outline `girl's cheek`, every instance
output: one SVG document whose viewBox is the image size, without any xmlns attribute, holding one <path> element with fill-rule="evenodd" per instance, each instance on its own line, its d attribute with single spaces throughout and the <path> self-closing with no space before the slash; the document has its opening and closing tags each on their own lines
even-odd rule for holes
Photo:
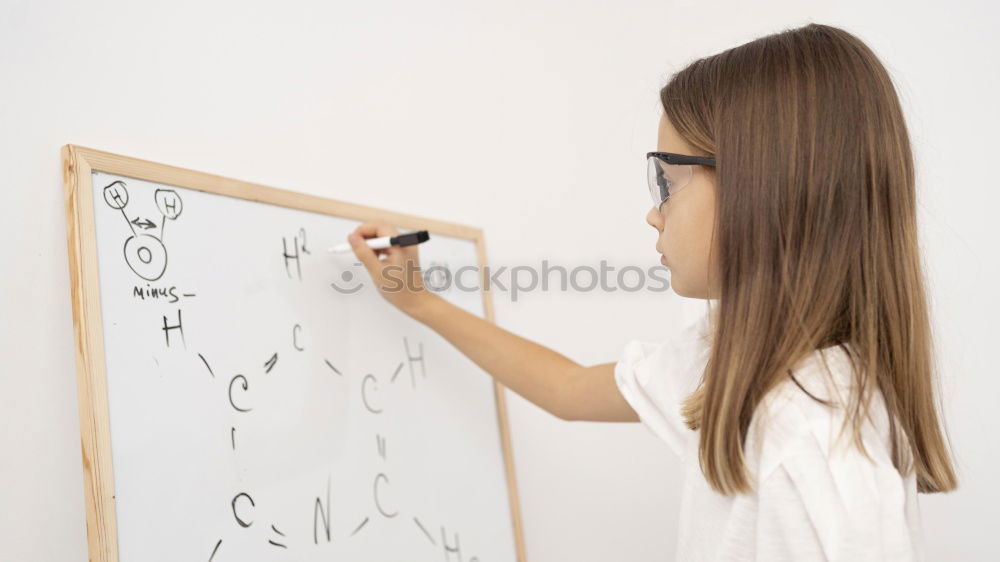
<svg viewBox="0 0 1000 562">
<path fill-rule="evenodd" d="M 665 254 L 669 256 L 672 244 L 673 238 L 671 234 L 669 221 L 664 223 L 662 232 L 660 233 L 658 246 L 663 252 Z"/>
<path fill-rule="evenodd" d="M 665 250 L 683 247 L 685 237 L 683 226 L 675 217 L 670 216 L 665 216 L 663 231 L 661 235 L 662 242 L 661 247 Z"/>
</svg>

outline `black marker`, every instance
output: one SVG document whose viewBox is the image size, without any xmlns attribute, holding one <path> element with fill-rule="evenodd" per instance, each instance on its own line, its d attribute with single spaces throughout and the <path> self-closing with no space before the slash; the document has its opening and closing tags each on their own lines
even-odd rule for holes
<svg viewBox="0 0 1000 562">
<path fill-rule="evenodd" d="M 402 247 L 419 244 L 429 240 L 429 234 L 427 230 L 422 230 L 393 236 L 389 236 L 366 239 L 367 245 L 373 249 L 383 249 L 392 246 Z M 328 252 L 341 253 L 349 252 L 353 249 L 349 243 L 343 243 L 339 245 L 328 249 Z"/>
</svg>

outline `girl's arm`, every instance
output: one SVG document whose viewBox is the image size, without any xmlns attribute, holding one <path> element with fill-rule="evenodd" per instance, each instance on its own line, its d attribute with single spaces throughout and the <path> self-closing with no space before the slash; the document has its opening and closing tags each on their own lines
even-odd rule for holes
<svg viewBox="0 0 1000 562">
<path fill-rule="evenodd" d="M 516 335 L 431 293 L 425 293 L 418 306 L 403 311 L 431 328 L 446 339 L 504 386 L 561 419 L 583 421 L 639 421 L 638 417 L 619 392 L 614 377 L 614 362 L 585 367 L 548 348 Z"/>
<path fill-rule="evenodd" d="M 364 238 L 397 235 L 397 230 L 381 222 L 369 222 L 358 227 L 349 239 L 355 254 L 368 271 L 383 297 L 409 316 L 433 329 L 504 386 L 561 419 L 584 421 L 640 421 L 637 415 L 618 390 L 614 377 L 614 363 L 585 367 L 552 350 L 509 332 L 484 319 L 448 302 L 424 288 L 420 271 L 413 265 L 419 263 L 417 246 L 373 250 L 363 243 Z"/>
</svg>

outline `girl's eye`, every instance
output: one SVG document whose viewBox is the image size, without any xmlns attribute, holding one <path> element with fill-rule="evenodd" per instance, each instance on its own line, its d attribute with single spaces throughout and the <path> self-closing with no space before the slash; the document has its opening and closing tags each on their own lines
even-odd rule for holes
<svg viewBox="0 0 1000 562">
<path fill-rule="evenodd" d="M 674 181 L 668 176 L 664 174 L 660 174 L 660 187 L 664 190 L 669 191 L 673 187 Z"/>
</svg>

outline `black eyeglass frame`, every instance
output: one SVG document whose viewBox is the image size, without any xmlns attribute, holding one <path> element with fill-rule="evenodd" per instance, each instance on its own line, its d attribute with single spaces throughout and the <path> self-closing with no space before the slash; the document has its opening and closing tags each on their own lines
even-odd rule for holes
<svg viewBox="0 0 1000 562">
<path fill-rule="evenodd" d="M 678 165 L 690 165 L 695 164 L 716 167 L 716 160 L 712 157 L 705 157 L 688 155 L 666 152 L 650 152 L 646 153 L 646 160 L 654 156 L 662 159 L 669 164 Z"/>
<path fill-rule="evenodd" d="M 715 158 L 680 154 L 667 152 L 649 152 L 645 154 L 648 166 L 654 162 L 653 158 L 664 162 L 669 165 L 688 166 L 695 165 L 716 166 Z M 660 183 L 658 178 L 656 182 L 657 186 L 655 188 L 653 184 L 652 176 L 649 176 L 649 189 L 657 208 L 661 209 L 671 195 Z M 662 164 L 656 164 L 656 170 L 662 170 Z M 660 172 L 657 171 L 657 178 L 661 177 Z"/>
</svg>

